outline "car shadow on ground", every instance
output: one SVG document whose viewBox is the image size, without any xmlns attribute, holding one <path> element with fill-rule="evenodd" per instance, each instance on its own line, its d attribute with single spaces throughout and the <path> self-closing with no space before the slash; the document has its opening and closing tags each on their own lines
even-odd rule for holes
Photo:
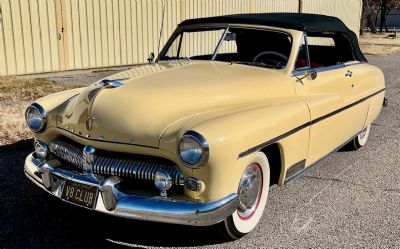
<svg viewBox="0 0 400 249">
<path fill-rule="evenodd" d="M 2 203 L 0 207 L 0 225 L 0 245 L 4 248 L 81 248 L 85 247 L 92 248 L 139 247 L 163 246 L 168 247 L 177 246 L 182 247 L 218 244 L 225 242 L 213 229 L 206 228 L 174 225 L 123 219 L 102 214 L 71 205 L 51 196 L 44 192 L 26 178 L 23 171 L 24 158 L 33 150 L 24 146 L 14 145 L 12 149 L 0 147 L 0 199 Z"/>
</svg>

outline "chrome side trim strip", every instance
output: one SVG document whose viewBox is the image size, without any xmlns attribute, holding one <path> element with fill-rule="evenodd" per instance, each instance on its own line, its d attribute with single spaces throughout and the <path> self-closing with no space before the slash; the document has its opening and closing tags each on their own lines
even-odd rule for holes
<svg viewBox="0 0 400 249">
<path fill-rule="evenodd" d="M 334 111 L 325 115 L 315 119 L 310 122 L 311 125 L 315 124 L 325 119 L 337 114 L 354 106 L 359 104 L 376 95 L 386 90 L 385 89 L 385 88 L 376 92 L 361 99 L 348 105 Z"/>
<path fill-rule="evenodd" d="M 246 156 L 250 154 L 258 151 L 265 147 L 266 147 L 283 139 L 305 128 L 309 126 L 309 123 L 305 123 L 305 124 L 299 126 L 281 135 L 256 146 L 249 149 L 240 153 L 238 156 L 238 159 L 242 157 Z"/>
<path fill-rule="evenodd" d="M 361 103 L 378 94 L 385 91 L 387 89 L 385 88 L 382 89 L 361 99 L 353 103 L 343 107 L 325 115 L 310 121 L 295 128 L 281 135 L 249 149 L 240 153 L 238 156 L 238 159 L 260 150 L 265 147 L 266 147 L 283 139 L 305 128 L 313 125 L 332 116 L 344 111 L 356 105 Z"/>
</svg>

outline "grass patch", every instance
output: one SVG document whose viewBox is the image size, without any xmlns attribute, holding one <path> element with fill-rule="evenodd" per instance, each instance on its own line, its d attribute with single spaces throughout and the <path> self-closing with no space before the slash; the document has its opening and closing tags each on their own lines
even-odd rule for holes
<svg viewBox="0 0 400 249">
<path fill-rule="evenodd" d="M 22 140 L 31 138 L 32 134 L 26 125 L 25 120 L 25 110 L 34 100 L 47 95 L 61 91 L 79 87 L 81 86 L 61 84 L 44 78 L 28 79 L 13 77 L 0 77 L 0 145 L 12 144 Z"/>
<path fill-rule="evenodd" d="M 400 52 L 400 38 L 394 39 L 389 37 L 389 33 L 375 34 L 370 33 L 366 33 L 360 37 L 359 41 L 361 49 L 365 54 L 376 55 L 387 55 Z"/>
</svg>

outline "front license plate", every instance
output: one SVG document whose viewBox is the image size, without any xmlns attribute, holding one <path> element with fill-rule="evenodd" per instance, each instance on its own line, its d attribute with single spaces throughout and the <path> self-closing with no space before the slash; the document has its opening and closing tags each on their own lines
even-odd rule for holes
<svg viewBox="0 0 400 249">
<path fill-rule="evenodd" d="M 93 209 L 96 203 L 98 194 L 98 187 L 83 184 L 68 180 L 66 180 L 62 194 L 61 198 L 70 202 Z"/>
</svg>

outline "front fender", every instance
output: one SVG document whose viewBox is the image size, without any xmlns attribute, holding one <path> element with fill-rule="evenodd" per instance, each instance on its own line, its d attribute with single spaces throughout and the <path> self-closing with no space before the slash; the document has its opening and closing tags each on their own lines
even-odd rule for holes
<svg viewBox="0 0 400 249">
<path fill-rule="evenodd" d="M 82 92 L 84 88 L 78 88 L 74 89 L 63 91 L 45 96 L 36 100 L 35 103 L 37 103 L 43 107 L 47 114 L 47 127 L 45 131 L 42 133 L 36 133 L 34 134 L 35 138 L 39 139 L 46 140 L 46 134 L 49 130 L 48 128 L 52 127 L 56 127 L 56 122 L 58 110 L 58 106 L 59 107 L 69 99 L 77 95 Z"/>
<path fill-rule="evenodd" d="M 286 99 L 271 100 L 239 108 L 234 108 L 228 111 L 211 112 L 206 114 L 196 116 L 181 122 L 181 125 L 176 125 L 174 130 L 169 130 L 161 144 L 176 151 L 176 138 L 186 131 L 191 130 L 197 131 L 207 139 L 210 149 L 210 155 L 208 164 L 198 169 L 192 170 L 192 176 L 196 177 L 204 182 L 203 192 L 193 193 L 193 197 L 199 199 L 207 200 L 220 198 L 228 193 L 236 192 L 239 181 L 245 168 L 251 161 L 251 154 L 243 156 L 238 156 L 243 152 L 249 149 L 278 137 L 302 125 L 307 124 L 310 120 L 310 115 L 306 104 L 301 100 L 297 98 L 284 98 Z M 306 159 L 308 139 L 308 127 L 305 127 L 298 135 L 302 136 L 294 139 L 298 141 L 299 151 L 293 150 L 293 141 L 290 143 L 290 147 L 285 143 L 285 139 L 293 139 L 292 135 L 280 141 L 285 158 L 284 162 L 288 163 L 296 161 L 299 158 Z M 285 147 L 291 150 L 285 152 Z"/>
</svg>

